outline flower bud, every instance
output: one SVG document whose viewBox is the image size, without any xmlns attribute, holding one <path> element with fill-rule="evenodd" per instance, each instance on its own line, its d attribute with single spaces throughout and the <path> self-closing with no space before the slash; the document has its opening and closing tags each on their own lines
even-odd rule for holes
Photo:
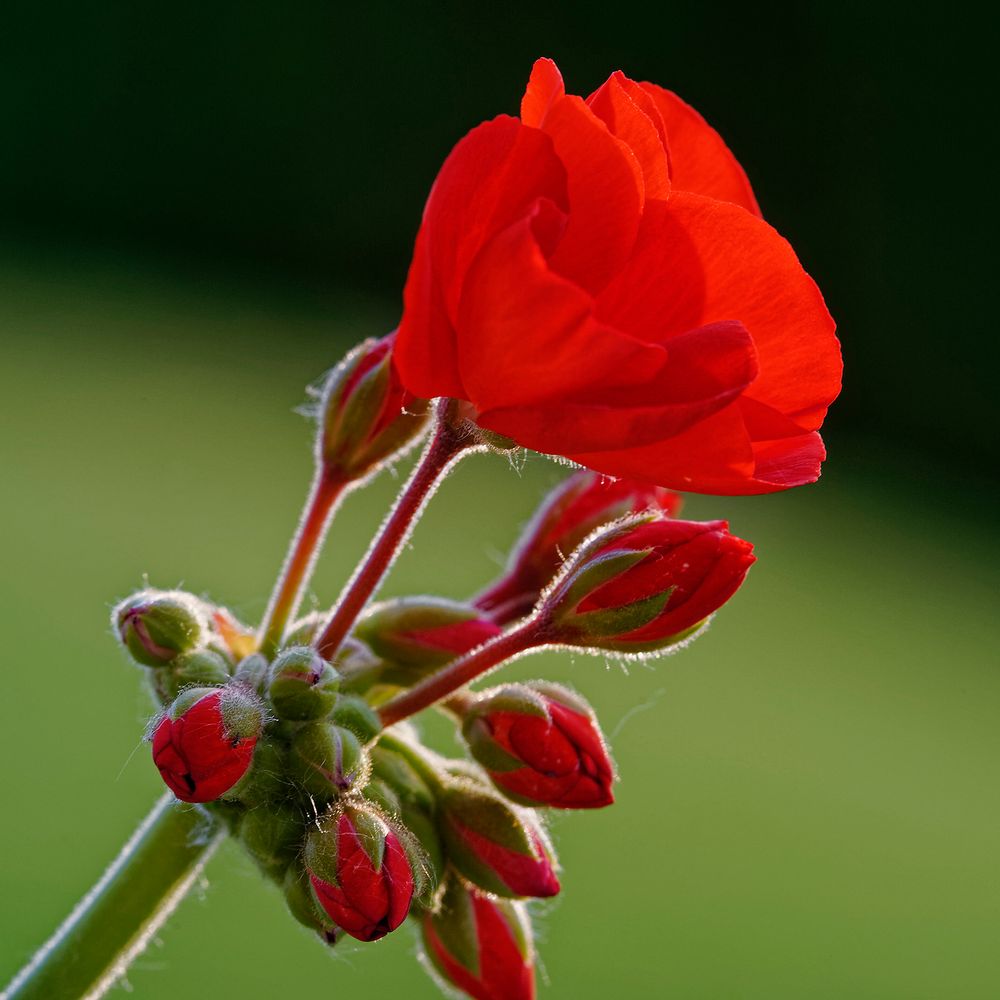
<svg viewBox="0 0 1000 1000">
<path fill-rule="evenodd" d="M 268 694 L 272 705 L 279 718 L 291 721 L 309 721 L 325 717 L 330 713 L 336 700 L 339 678 L 336 672 L 317 652 L 309 647 L 300 646 L 287 649 L 279 654 L 271 666 Z"/>
<path fill-rule="evenodd" d="M 348 729 L 326 722 L 317 722 L 305 726 L 294 735 L 289 764 L 295 777 L 306 793 L 323 802 L 343 794 L 358 785 L 363 785 L 367 779 L 370 768 L 369 760 L 356 735 Z"/>
<path fill-rule="evenodd" d="M 428 959 L 445 981 L 475 1000 L 535 1000 L 532 933 L 524 904 L 504 899 L 493 899 L 465 886 L 460 879 L 452 876 L 448 880 L 438 911 L 426 915 L 422 922 L 422 939 Z"/>
<path fill-rule="evenodd" d="M 392 349 L 394 338 L 392 334 L 379 340 L 367 340 L 352 351 L 331 373 L 326 380 L 319 403 L 320 425 L 317 441 L 317 454 L 326 471 L 347 480 L 358 480 L 378 468 L 384 461 L 401 452 L 417 439 L 427 423 L 427 403 L 409 394 L 401 385 L 392 364 Z"/>
<path fill-rule="evenodd" d="M 675 517 L 683 501 L 676 493 L 650 484 L 610 478 L 587 470 L 579 470 L 569 477 L 545 498 L 513 549 L 504 574 L 475 599 L 475 605 L 492 616 L 498 623 L 505 624 L 529 613 L 543 590 L 555 576 L 567 555 L 571 553 L 595 530 L 626 515 L 652 510 Z"/>
<path fill-rule="evenodd" d="M 554 859 L 542 829 L 527 811 L 518 810 L 495 794 L 463 782 L 455 782 L 444 789 L 439 802 L 441 832 L 449 859 L 460 874 L 482 889 L 503 897 L 550 897 L 558 893 L 560 887 L 554 868 Z"/>
<path fill-rule="evenodd" d="M 122 643 L 137 662 L 153 668 L 170 664 L 178 654 L 194 649 L 203 643 L 207 627 L 204 613 L 200 604 L 193 596 L 181 591 L 160 591 L 149 589 L 139 592 L 118 605 L 113 611 L 112 622 Z"/>
<path fill-rule="evenodd" d="M 187 687 L 196 686 L 202 687 L 225 684 L 230 679 L 229 665 L 222 655 L 210 649 L 202 648 L 178 655 L 169 665 L 150 671 L 150 679 L 155 693 L 161 704 L 169 704 L 175 700 L 179 693 Z"/>
<path fill-rule="evenodd" d="M 207 802 L 218 798 L 237 784 L 249 768 L 264 721 L 263 706 L 253 693 L 236 684 L 222 689 L 196 688 L 183 692 L 156 725 L 152 735 L 153 759 L 165 782 L 179 799 L 189 802 Z"/>
<path fill-rule="evenodd" d="M 337 699 L 331 717 L 332 722 L 353 732 L 362 745 L 366 745 L 374 739 L 383 728 L 377 711 L 360 696 L 341 694 Z"/>
<path fill-rule="evenodd" d="M 352 805 L 333 811 L 323 821 L 320 828 L 310 833 L 306 841 L 304 860 L 317 901 L 333 922 L 347 933 L 361 941 L 377 940 L 398 927 L 407 916 L 419 878 L 420 860 L 410 837 L 400 828 L 394 828 L 373 808 Z"/>
<path fill-rule="evenodd" d="M 739 587 L 754 560 L 751 544 L 730 534 L 725 521 L 693 522 L 670 519 L 634 519 L 621 522 L 595 537 L 574 554 L 542 600 L 539 611 L 553 643 L 629 653 L 639 653 L 667 648 L 692 635 Z"/>
<path fill-rule="evenodd" d="M 373 607 L 357 625 L 356 634 L 385 664 L 378 677 L 381 683 L 407 686 L 466 652 L 499 634 L 503 629 L 472 606 L 440 598 L 409 597 L 387 601 Z"/>
<path fill-rule="evenodd" d="M 248 810 L 240 823 L 239 836 L 243 845 L 265 874 L 280 881 L 288 867 L 300 852 L 305 835 L 305 827 L 300 813 L 289 807 L 271 803 Z"/>
<path fill-rule="evenodd" d="M 494 784 L 510 797 L 528 805 L 561 808 L 597 808 L 613 803 L 612 785 L 616 777 L 594 712 L 582 697 L 558 685 L 536 682 L 523 685 L 509 685 L 481 693 L 464 717 L 463 733 L 473 756 L 488 771 Z"/>
<path fill-rule="evenodd" d="M 387 784 L 395 793 L 402 803 L 406 803 L 425 811 L 432 811 L 435 807 L 435 797 L 432 789 L 421 775 L 408 756 L 379 742 L 371 751 L 372 767 L 372 774 Z"/>
</svg>

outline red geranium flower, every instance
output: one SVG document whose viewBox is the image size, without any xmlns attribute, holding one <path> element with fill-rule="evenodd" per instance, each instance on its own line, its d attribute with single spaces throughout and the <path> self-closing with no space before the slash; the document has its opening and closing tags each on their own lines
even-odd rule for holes
<svg viewBox="0 0 1000 1000">
<path fill-rule="evenodd" d="M 833 323 L 816 288 L 786 241 L 764 222 L 742 169 L 714 130 L 670 91 L 616 74 L 586 100 L 566 93 L 554 62 L 537 61 L 518 118 L 502 115 L 472 130 L 447 158 L 428 200 L 405 291 L 405 307 L 394 354 L 401 380 L 416 396 L 451 396 L 472 403 L 478 423 L 536 450 L 566 457 L 601 472 L 685 490 L 726 494 L 766 493 L 814 481 L 825 453 L 818 430 L 840 386 L 841 362 Z"/>
</svg>

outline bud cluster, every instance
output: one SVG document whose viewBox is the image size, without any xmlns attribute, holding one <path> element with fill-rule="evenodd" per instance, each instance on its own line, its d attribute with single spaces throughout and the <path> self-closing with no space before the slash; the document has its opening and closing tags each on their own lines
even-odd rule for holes
<svg viewBox="0 0 1000 1000">
<path fill-rule="evenodd" d="M 502 575 L 468 603 L 418 595 L 366 605 L 345 640 L 328 644 L 328 618 L 314 613 L 291 622 L 296 601 L 280 593 L 268 629 L 250 629 L 229 612 L 185 592 L 143 589 L 114 608 L 113 627 L 125 650 L 145 674 L 158 710 L 147 731 L 154 763 L 175 797 L 218 815 L 268 879 L 278 886 L 293 917 L 331 946 L 345 935 L 369 943 L 395 930 L 410 916 L 419 923 L 427 964 L 444 982 L 473 998 L 523 1000 L 534 997 L 534 942 L 526 902 L 559 893 L 559 868 L 543 809 L 597 809 L 613 804 L 616 773 L 597 715 L 581 694 L 544 680 L 471 689 L 468 684 L 514 656 L 545 646 L 571 646 L 605 653 L 645 655 L 673 647 L 692 635 L 739 586 L 753 558 L 748 544 L 730 534 L 725 523 L 678 521 L 679 499 L 669 491 L 578 471 L 547 498 L 518 541 Z M 388 338 L 363 344 L 328 377 L 321 397 L 316 459 L 325 472 L 360 481 L 416 439 L 426 419 L 426 405 L 406 398 L 394 378 Z M 434 703 L 453 721 L 466 753 L 451 760 L 430 750 L 405 718 Z M 306 550 L 289 564 L 300 569 L 311 561 Z"/>
</svg>

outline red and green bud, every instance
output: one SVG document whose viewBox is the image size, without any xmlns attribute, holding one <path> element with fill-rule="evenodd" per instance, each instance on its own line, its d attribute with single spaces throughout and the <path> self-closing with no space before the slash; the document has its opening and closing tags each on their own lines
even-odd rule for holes
<svg viewBox="0 0 1000 1000">
<path fill-rule="evenodd" d="M 584 698 L 560 685 L 535 682 L 527 684 L 509 685 L 484 692 L 471 704 L 464 717 L 463 733 L 473 756 L 487 771 L 495 785 L 509 797 L 524 804 L 560 808 L 597 808 L 612 804 L 615 773 L 595 714 Z"/>
<path fill-rule="evenodd" d="M 345 480 L 358 480 L 376 470 L 383 462 L 400 453 L 417 440 L 427 423 L 428 409 L 426 402 L 413 397 L 402 386 L 392 364 L 392 349 L 394 338 L 393 334 L 379 340 L 369 339 L 353 350 L 329 375 L 322 390 L 319 406 L 320 425 L 317 440 L 317 457 L 326 472 Z"/>
<path fill-rule="evenodd" d="M 223 689 L 197 688 L 183 692 L 156 725 L 152 733 L 153 759 L 167 785 L 179 799 L 189 802 L 207 802 L 217 799 L 235 786 L 250 768 L 256 744 L 264 725 L 264 711 L 260 700 L 250 691 L 236 684 Z"/>
<path fill-rule="evenodd" d="M 572 475 L 546 497 L 514 547 L 504 574 L 477 597 L 473 603 L 499 623 L 505 624 L 530 613 L 542 591 L 556 575 L 566 556 L 574 551 L 593 531 L 624 516 L 650 510 L 674 517 L 683 503 L 678 495 L 661 487 L 621 479 L 615 480 L 588 470 L 580 470 Z"/>
<path fill-rule="evenodd" d="M 339 682 L 338 674 L 313 648 L 303 646 L 288 649 L 279 654 L 271 666 L 268 693 L 272 705 L 279 718 L 290 721 L 309 721 L 322 718 L 330 714 L 336 701 Z"/>
<path fill-rule="evenodd" d="M 531 928 L 524 904 L 509 900 L 491 898 L 468 887 L 453 875 L 448 881 L 438 910 L 425 916 L 422 922 L 422 937 L 426 954 L 432 966 L 447 984 L 460 990 L 475 1000 L 531 1000 L 535 997 L 534 958 Z"/>
<path fill-rule="evenodd" d="M 326 722 L 316 722 L 304 726 L 296 733 L 292 743 L 289 765 L 292 775 L 306 793 L 321 802 L 326 802 L 366 783 L 370 769 L 370 762 L 358 738 L 351 730 Z"/>
<path fill-rule="evenodd" d="M 379 683 L 408 686 L 462 654 L 498 635 L 502 630 L 494 621 L 472 606 L 440 598 L 408 597 L 388 601 L 373 607 L 357 625 L 356 634 L 384 664 L 378 676 Z"/>
<path fill-rule="evenodd" d="M 138 663 L 152 667 L 160 667 L 170 664 L 178 655 L 199 647 L 206 640 L 207 622 L 201 602 L 191 595 L 181 591 L 160 591 L 148 589 L 137 593 L 118 605 L 112 613 L 112 620 L 116 633 L 127 650 Z"/>
<path fill-rule="evenodd" d="M 419 891 L 421 861 L 417 847 L 407 832 L 391 824 L 374 808 L 351 805 L 332 811 L 307 838 L 304 859 L 316 900 L 334 924 L 361 941 L 377 940 L 398 927 L 408 915 L 415 891 Z"/>
<path fill-rule="evenodd" d="M 573 555 L 560 576 L 542 598 L 538 612 L 551 642 L 628 653 L 640 653 L 667 648 L 689 637 L 737 591 L 754 559 L 751 544 L 731 534 L 725 521 L 694 522 L 671 519 L 634 518 L 620 523 L 595 536 Z"/>
<path fill-rule="evenodd" d="M 541 827 L 527 811 L 518 809 L 492 792 L 465 782 L 456 782 L 445 787 L 439 801 L 439 819 L 442 836 L 448 857 L 460 874 L 485 891 L 506 897 L 550 897 L 556 895 L 560 888 L 551 847 Z"/>
</svg>

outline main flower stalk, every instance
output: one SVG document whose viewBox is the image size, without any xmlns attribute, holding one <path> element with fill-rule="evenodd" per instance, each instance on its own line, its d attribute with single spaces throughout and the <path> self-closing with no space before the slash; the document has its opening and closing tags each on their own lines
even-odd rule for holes
<svg viewBox="0 0 1000 1000">
<path fill-rule="evenodd" d="M 94 1000 L 105 995 L 126 973 L 130 964 L 146 947 L 195 882 L 224 835 L 220 823 L 198 810 L 180 806 L 169 792 L 163 795 L 102 877 L 2 994 L 4 1000 Z"/>
</svg>

